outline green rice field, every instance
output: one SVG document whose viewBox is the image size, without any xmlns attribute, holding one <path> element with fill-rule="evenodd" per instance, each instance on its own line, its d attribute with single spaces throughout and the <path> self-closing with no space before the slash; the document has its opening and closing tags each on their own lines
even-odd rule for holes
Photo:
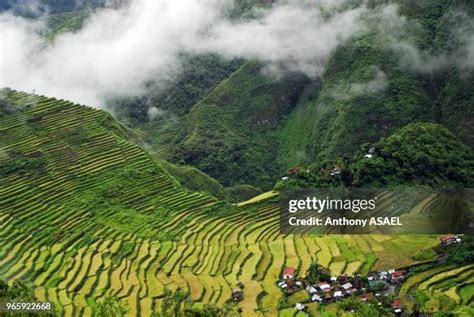
<svg viewBox="0 0 474 317">
<path fill-rule="evenodd" d="M 271 195 L 239 205 L 231 205 L 220 201 L 204 192 L 189 192 L 163 170 L 157 160 L 132 142 L 136 136 L 118 123 L 106 112 L 60 100 L 10 91 L 9 96 L 16 108 L 0 118 L 0 279 L 10 280 L 21 279 L 32 285 L 38 299 L 53 302 L 61 316 L 91 316 L 94 305 L 108 294 L 118 297 L 129 306 L 131 316 L 148 316 L 159 308 L 165 289 L 188 291 L 194 301 L 222 305 L 230 299 L 232 289 L 239 281 L 244 284 L 244 298 L 238 305 L 245 316 L 262 315 L 275 316 L 278 312 L 278 302 L 283 295 L 276 283 L 284 267 L 293 265 L 302 275 L 313 261 L 330 268 L 332 274 L 351 274 L 357 271 L 365 273 L 374 268 L 390 268 L 414 263 L 411 257 L 417 250 L 438 244 L 435 236 L 331 235 L 322 236 L 302 235 L 283 235 L 279 233 L 277 198 Z M 442 292 L 454 302 L 472 303 L 473 266 L 448 270 L 445 275 L 423 275 L 422 280 L 410 280 L 402 294 L 406 294 L 416 284 L 428 292 Z M 282 316 L 290 312 L 280 311 Z"/>
</svg>

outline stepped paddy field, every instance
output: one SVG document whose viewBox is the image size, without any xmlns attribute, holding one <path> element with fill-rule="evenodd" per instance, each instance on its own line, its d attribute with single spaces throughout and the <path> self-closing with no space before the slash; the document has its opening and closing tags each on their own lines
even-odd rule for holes
<svg viewBox="0 0 474 317">
<path fill-rule="evenodd" d="M 400 295 L 406 304 L 411 308 L 416 305 L 422 306 L 425 311 L 434 313 L 442 309 L 454 310 L 459 305 L 468 306 L 472 304 L 474 295 L 473 282 L 474 284 L 474 264 L 458 266 L 449 266 L 449 265 L 431 268 L 424 270 L 410 278 L 401 286 Z M 456 311 L 460 315 L 464 315 L 469 316 L 470 312 L 467 308 L 462 308 Z"/>
<path fill-rule="evenodd" d="M 150 155 L 133 142 L 138 135 L 119 124 L 106 112 L 60 100 L 3 89 L 9 103 L 1 106 L 0 125 L 0 279 L 8 280 L 22 279 L 32 286 L 38 299 L 54 302 L 58 314 L 66 316 L 92 316 L 94 304 L 108 294 L 116 296 L 128 305 L 130 316 L 149 316 L 160 307 L 165 290 L 186 290 L 195 302 L 223 305 L 230 299 L 232 290 L 239 281 L 244 285 L 244 298 L 238 305 L 244 316 L 285 314 L 289 311 L 279 311 L 279 302 L 283 295 L 276 283 L 284 267 L 293 266 L 302 275 L 313 261 L 329 268 L 332 274 L 366 273 L 372 269 L 386 269 L 405 266 L 414 263 L 412 257 L 417 251 L 438 244 L 438 237 L 425 235 L 324 235 L 283 235 L 279 233 L 277 193 L 270 193 L 240 204 L 228 204 L 203 191 L 191 192 L 180 185 L 176 179 L 166 172 L 157 158 Z M 455 303 L 472 304 L 474 266 L 469 266 L 427 270 L 413 277 L 400 289 L 403 297 L 416 288 L 423 292 L 440 294 L 438 302 L 446 296 Z M 438 305 L 433 298 L 424 305 Z"/>
</svg>

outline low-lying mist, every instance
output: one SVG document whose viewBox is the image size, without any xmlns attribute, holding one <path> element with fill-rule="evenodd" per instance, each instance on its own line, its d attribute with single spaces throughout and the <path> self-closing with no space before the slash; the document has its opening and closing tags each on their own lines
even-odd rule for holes
<svg viewBox="0 0 474 317">
<path fill-rule="evenodd" d="M 301 70 L 312 76 L 317 75 L 329 53 L 342 41 L 358 30 L 358 20 L 363 8 L 350 9 L 335 13 L 330 17 L 324 17 L 317 4 L 329 9 L 333 7 L 318 1 L 283 1 L 269 8 L 263 8 L 253 13 L 254 17 L 238 21 L 231 21 L 227 16 L 231 6 L 228 1 L 202 0 L 162 0 L 156 1 L 136 0 L 118 9 L 101 9 L 88 18 L 78 32 L 59 34 L 52 43 L 46 44 L 37 31 L 44 27 L 41 21 L 16 17 L 7 12 L 0 16 L 1 51 L 0 56 L 0 85 L 54 96 L 100 107 L 105 97 L 138 94 L 143 90 L 143 82 L 151 78 L 165 81 L 178 70 L 179 53 L 199 53 L 214 52 L 230 58 L 241 57 L 260 60 L 268 63 L 268 72 L 275 74 L 284 70 Z"/>
<path fill-rule="evenodd" d="M 96 10 L 85 22 L 80 31 L 58 34 L 52 42 L 47 42 L 41 35 L 41 30 L 45 28 L 44 19 L 33 20 L 15 16 L 10 12 L 0 14 L 0 87 L 9 87 L 67 99 L 97 107 L 103 106 L 106 98 L 141 94 L 144 90 L 144 82 L 151 79 L 165 82 L 179 72 L 180 53 L 216 53 L 230 59 L 237 57 L 262 61 L 266 74 L 277 78 L 289 71 L 301 71 L 313 78 L 319 75 L 332 51 L 339 45 L 355 34 L 367 28 L 364 17 L 371 13 L 365 5 L 351 6 L 343 1 L 313 0 L 295 0 L 277 1 L 271 5 L 260 6 L 244 18 L 238 19 L 228 17 L 233 5 L 231 1 L 201 0 L 133 0 L 127 5 Z M 422 56 L 411 42 L 403 42 L 400 49 L 410 57 L 413 63 L 421 63 Z M 468 56 L 473 56 L 472 36 L 468 37 L 463 35 L 467 43 L 464 47 Z M 372 13 L 389 15 L 395 20 L 400 18 L 396 9 Z"/>
</svg>

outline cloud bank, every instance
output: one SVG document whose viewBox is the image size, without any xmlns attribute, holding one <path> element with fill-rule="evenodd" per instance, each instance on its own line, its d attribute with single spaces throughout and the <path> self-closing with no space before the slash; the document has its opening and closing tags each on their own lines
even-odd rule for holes
<svg viewBox="0 0 474 317">
<path fill-rule="evenodd" d="M 273 75 L 286 71 L 302 71 L 313 77 L 318 75 L 332 50 L 361 28 L 359 21 L 364 8 L 337 10 L 341 1 L 332 2 L 325 0 L 290 0 L 277 2 L 272 7 L 255 11 L 252 18 L 239 21 L 230 21 L 226 16 L 230 6 L 229 1 L 207 0 L 135 0 L 117 9 L 100 9 L 85 21 L 84 26 L 78 32 L 59 34 L 52 43 L 45 44 L 38 31 L 45 26 L 38 22 L 14 16 L 8 12 L 0 15 L 0 86 L 29 91 L 35 89 L 37 93 L 68 99 L 100 108 L 107 97 L 137 94 L 143 91 L 143 83 L 151 78 L 165 81 L 179 71 L 179 53 L 217 53 L 229 58 L 240 57 L 259 60 L 267 64 L 266 70 Z"/>
<path fill-rule="evenodd" d="M 373 67 L 372 71 L 373 75 L 372 79 L 364 82 L 341 83 L 335 86 L 330 92 L 331 97 L 337 100 L 350 100 L 354 98 L 362 96 L 373 95 L 377 93 L 382 92 L 388 87 L 389 81 L 386 74 L 381 70 L 377 67 Z"/>
<path fill-rule="evenodd" d="M 467 14 L 456 9 L 452 9 L 446 12 L 441 20 L 444 25 L 447 46 L 442 48 L 436 47 L 436 43 L 432 43 L 429 47 L 421 50 L 419 40 L 417 37 L 421 32 L 422 27 L 417 23 L 408 19 L 399 13 L 399 6 L 391 4 L 380 8 L 377 12 L 373 12 L 368 19 L 370 23 L 379 33 L 384 35 L 385 45 L 395 53 L 399 58 L 400 66 L 407 70 L 426 74 L 435 73 L 449 68 L 454 67 L 462 71 L 474 69 L 474 20 Z"/>
<path fill-rule="evenodd" d="M 288 72 L 299 71 L 316 78 L 321 72 L 327 59 L 336 47 L 358 32 L 373 28 L 384 37 L 384 45 L 400 57 L 400 65 L 410 70 L 425 73 L 433 72 L 452 66 L 474 68 L 474 23 L 471 18 L 462 13 L 453 14 L 453 19 L 464 26 L 451 32 L 459 46 L 454 52 L 436 54 L 418 48 L 415 35 L 416 25 L 401 15 L 396 5 L 388 5 L 369 10 L 363 5 L 355 7 L 344 0 L 280 0 L 255 10 L 246 19 L 232 20 L 227 14 L 232 8 L 232 0 L 113 0 L 111 7 L 98 10 L 87 20 L 78 32 L 58 34 L 53 43 L 47 43 L 39 34 L 45 27 L 41 21 L 17 17 L 8 12 L 0 14 L 0 87 L 9 87 L 67 99 L 97 107 L 105 107 L 105 101 L 111 97 L 139 95 L 145 91 L 145 82 L 152 79 L 164 84 L 170 82 L 181 69 L 180 53 L 216 53 L 230 59 L 236 57 L 259 60 L 265 65 L 264 71 L 271 76 L 277 77 Z M 380 74 L 374 78 L 374 87 L 355 83 L 348 95 L 384 90 L 387 80 Z M 266 4 L 272 1 L 261 0 Z"/>
</svg>

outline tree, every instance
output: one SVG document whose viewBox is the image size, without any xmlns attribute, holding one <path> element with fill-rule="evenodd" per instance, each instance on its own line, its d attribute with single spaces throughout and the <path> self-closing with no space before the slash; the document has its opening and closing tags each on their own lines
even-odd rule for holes
<svg viewBox="0 0 474 317">
<path fill-rule="evenodd" d="M 329 281 L 331 277 L 328 269 L 320 265 L 316 262 L 314 262 L 310 264 L 307 275 L 307 280 L 311 283 L 316 283 L 319 281 Z"/>
<path fill-rule="evenodd" d="M 474 235 L 464 235 L 460 244 L 449 246 L 447 249 L 447 260 L 457 264 L 470 263 L 474 262 Z"/>
<path fill-rule="evenodd" d="M 355 313 L 355 317 L 372 317 L 387 316 L 391 316 L 393 315 L 390 310 L 384 307 L 376 305 L 370 304 L 365 304 L 360 307 Z"/>
<path fill-rule="evenodd" d="M 33 290 L 21 280 L 15 280 L 9 288 L 8 286 L 7 296 L 11 299 L 26 301 L 33 301 L 36 299 Z"/>
<path fill-rule="evenodd" d="M 370 317 L 389 316 L 393 316 L 390 310 L 383 306 L 381 306 L 368 302 L 362 302 L 359 298 L 351 296 L 351 297 L 345 299 L 339 302 L 339 307 L 346 311 L 354 311 L 354 317 Z"/>
<path fill-rule="evenodd" d="M 94 310 L 94 316 L 99 317 L 120 317 L 124 316 L 128 313 L 128 309 L 117 297 L 113 296 L 107 295 L 103 301 L 97 304 Z"/>
<path fill-rule="evenodd" d="M 223 306 L 225 307 L 218 307 L 214 305 L 206 304 L 203 309 L 202 316 L 211 317 L 216 317 L 235 316 L 239 316 L 239 314 L 232 310 L 232 309 L 233 308 L 228 305 Z"/>
<path fill-rule="evenodd" d="M 354 272 L 353 276 L 353 280 L 352 284 L 353 284 L 355 288 L 361 289 L 362 288 L 366 288 L 369 286 L 368 279 L 366 276 L 361 276 Z"/>
<path fill-rule="evenodd" d="M 327 268 L 321 267 L 320 268 L 318 272 L 319 272 L 319 279 L 322 281 L 330 281 L 331 277 L 330 272 Z"/>
<path fill-rule="evenodd" d="M 8 285 L 4 280 L 0 280 L 0 298 L 6 297 L 6 294 L 8 290 Z"/>
<path fill-rule="evenodd" d="M 319 278 L 319 264 L 316 262 L 312 262 L 310 265 L 309 270 L 308 268 L 307 279 L 308 281 L 313 284 L 318 282 Z"/>
<path fill-rule="evenodd" d="M 161 316 L 165 317 L 170 316 L 179 316 L 184 310 L 185 304 L 190 303 L 190 299 L 188 294 L 184 292 L 180 289 L 178 289 L 174 292 L 167 289 L 165 289 L 164 296 L 163 300 L 161 304 Z"/>
</svg>

